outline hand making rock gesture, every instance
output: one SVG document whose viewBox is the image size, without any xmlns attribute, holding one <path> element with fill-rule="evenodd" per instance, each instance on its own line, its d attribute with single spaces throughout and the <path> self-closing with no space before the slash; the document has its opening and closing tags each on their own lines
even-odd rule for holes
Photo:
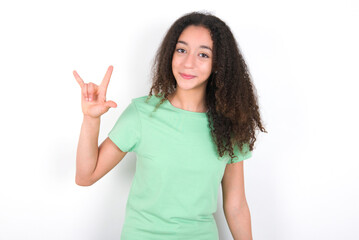
<svg viewBox="0 0 359 240">
<path fill-rule="evenodd" d="M 106 95 L 107 89 L 113 69 L 113 66 L 109 66 L 109 67 L 100 85 L 99 86 L 91 82 L 85 83 L 75 70 L 73 72 L 76 80 L 81 88 L 82 96 L 81 100 L 82 110 L 83 114 L 94 118 L 98 118 L 109 110 L 110 107 L 117 107 L 117 104 L 113 101 L 106 101 Z"/>
</svg>

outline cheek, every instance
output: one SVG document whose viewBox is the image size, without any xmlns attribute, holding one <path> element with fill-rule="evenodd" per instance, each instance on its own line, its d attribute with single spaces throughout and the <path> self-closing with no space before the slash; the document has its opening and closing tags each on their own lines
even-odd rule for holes
<svg viewBox="0 0 359 240">
<path fill-rule="evenodd" d="M 211 74 L 212 70 L 212 62 L 211 62 L 208 67 L 208 70 Z"/>
<path fill-rule="evenodd" d="M 172 64 L 172 69 L 173 69 L 177 68 L 178 64 L 178 62 L 177 58 L 173 57 Z"/>
<path fill-rule="evenodd" d="M 207 64 L 203 64 L 201 67 L 203 75 L 204 74 L 209 76 L 212 70 L 212 64 L 210 63 L 205 63 Z"/>
</svg>

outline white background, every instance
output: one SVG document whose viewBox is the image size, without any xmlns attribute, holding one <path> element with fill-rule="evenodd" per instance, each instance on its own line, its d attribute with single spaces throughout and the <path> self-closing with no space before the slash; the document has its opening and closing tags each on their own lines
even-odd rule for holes
<svg viewBox="0 0 359 240">
<path fill-rule="evenodd" d="M 359 3 L 354 0 L 261 1 L 257 0 L 235 1 L 148 1 L 144 2 L 130 1 L 32 1 L 0 1 L 0 61 L 1 97 L 0 228 L 0 239 L 61 239 L 76 240 L 119 239 L 124 218 L 125 207 L 135 168 L 136 155 L 131 152 L 107 175 L 91 187 L 80 187 L 75 184 L 75 156 L 82 119 L 80 103 L 80 89 L 71 72 L 75 69 L 86 82 L 100 83 L 109 65 L 115 66 L 106 98 L 118 102 L 118 107 L 109 111 L 102 118 L 99 142 L 103 141 L 121 113 L 133 98 L 147 95 L 150 87 L 150 69 L 156 51 L 164 35 L 172 23 L 184 14 L 196 10 L 207 10 L 222 18 L 231 28 L 250 69 L 257 92 L 264 125 L 269 134 L 259 132 L 252 158 L 245 161 L 245 183 L 247 200 L 251 211 L 253 237 L 258 240 L 347 239 L 358 239 L 359 203 L 358 110 Z M 215 215 L 221 240 L 232 239 L 223 214 L 221 189 L 219 189 L 218 210 Z"/>
</svg>

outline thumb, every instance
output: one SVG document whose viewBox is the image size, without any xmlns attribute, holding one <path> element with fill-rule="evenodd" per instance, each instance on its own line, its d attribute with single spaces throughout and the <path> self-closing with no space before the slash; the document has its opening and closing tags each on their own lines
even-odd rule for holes
<svg viewBox="0 0 359 240">
<path fill-rule="evenodd" d="M 116 108 L 117 106 L 117 104 L 113 101 L 106 101 L 104 104 L 104 106 L 108 107 L 111 108 L 109 107 Z"/>
</svg>

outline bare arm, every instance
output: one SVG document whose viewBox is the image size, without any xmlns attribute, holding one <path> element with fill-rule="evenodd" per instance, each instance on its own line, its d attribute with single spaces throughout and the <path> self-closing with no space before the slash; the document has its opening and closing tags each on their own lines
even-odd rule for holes
<svg viewBox="0 0 359 240">
<path fill-rule="evenodd" d="M 122 151 L 108 138 L 105 139 L 102 144 L 98 147 L 98 140 L 100 125 L 100 119 L 101 115 L 108 111 L 110 107 L 116 107 L 117 105 L 112 101 L 106 101 L 106 92 L 107 88 L 113 68 L 110 66 L 100 86 L 98 86 L 92 83 L 85 84 L 75 70 L 74 75 L 82 90 L 82 96 L 81 100 L 82 106 L 82 110 L 84 115 L 78 144 L 76 160 L 76 172 L 75 183 L 81 186 L 90 186 L 106 174 L 123 159 L 126 154 L 127 153 Z"/>
<path fill-rule="evenodd" d="M 105 175 L 121 161 L 127 153 L 122 151 L 107 137 L 98 148 L 98 137 L 99 133 L 100 119 L 90 119 L 84 116 L 77 150 L 76 167 L 76 177 L 75 181 L 77 185 L 84 186 L 90 186 L 101 178 Z"/>
<path fill-rule="evenodd" d="M 222 180 L 223 206 L 225 216 L 230 230 L 234 239 L 235 240 L 252 240 L 251 220 L 250 213 L 246 199 L 245 195 L 244 186 L 243 161 L 231 164 L 227 164 L 224 175 Z"/>
</svg>

